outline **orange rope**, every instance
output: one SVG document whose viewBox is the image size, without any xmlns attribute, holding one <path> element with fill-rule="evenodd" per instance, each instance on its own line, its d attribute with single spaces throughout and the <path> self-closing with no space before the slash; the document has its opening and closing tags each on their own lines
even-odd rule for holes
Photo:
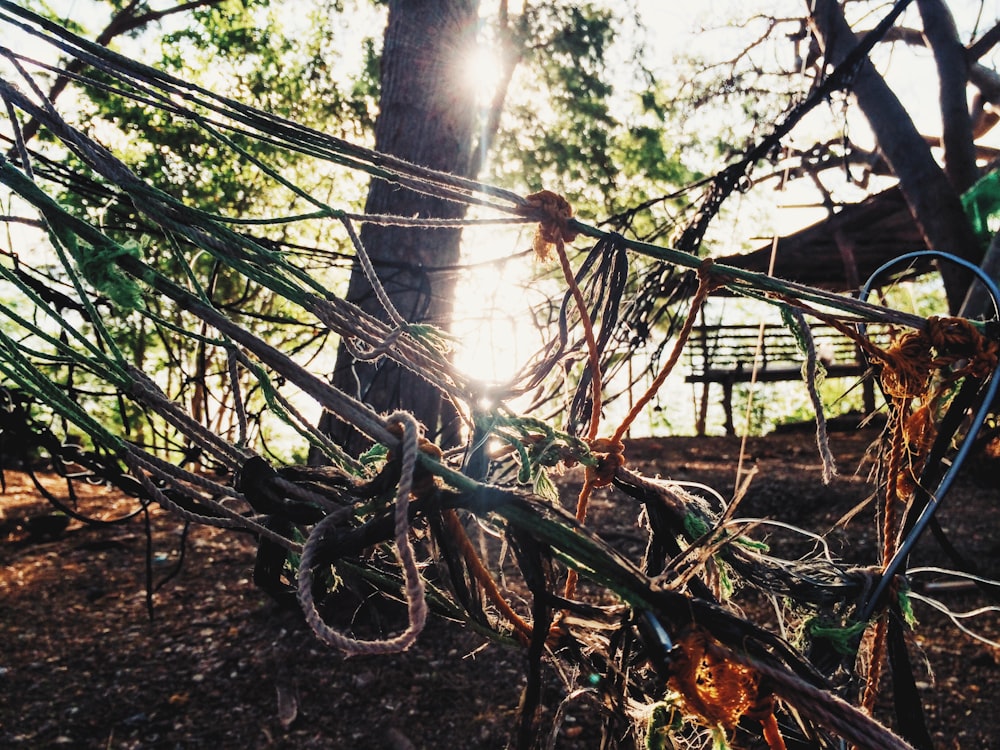
<svg viewBox="0 0 1000 750">
<path fill-rule="evenodd" d="M 967 376 L 983 380 L 996 369 L 999 347 L 996 341 L 986 338 L 969 321 L 959 318 L 930 317 L 922 330 L 907 331 L 896 338 L 885 351 L 868 341 L 864 343 L 865 352 L 882 363 L 881 384 L 891 406 L 891 437 L 886 469 L 886 485 L 882 531 L 883 538 L 882 561 L 886 566 L 895 554 L 903 501 L 914 492 L 927 455 L 936 436 L 935 413 L 955 382 Z M 875 704 L 887 648 L 887 615 L 883 614 L 878 620 L 870 637 L 869 665 L 861 705 L 870 715 Z M 932 385 L 934 373 L 957 364 L 957 368 Z M 913 401 L 919 401 L 919 406 L 913 409 Z"/>
<path fill-rule="evenodd" d="M 759 718 L 762 728 L 762 735 L 770 750 L 788 750 L 782 736 L 773 709 Z"/>
<path fill-rule="evenodd" d="M 565 249 L 565 243 L 573 241 L 577 235 L 568 228 L 573 214 L 571 206 L 563 197 L 551 191 L 543 190 L 526 197 L 529 210 L 539 218 L 533 244 L 536 255 L 541 259 L 548 259 L 554 246 L 565 279 L 580 315 L 588 352 L 588 365 L 591 376 L 591 410 L 586 439 L 593 452 L 598 453 L 605 447 L 597 439 L 602 409 L 602 377 L 597 341 L 583 295 L 577 283 Z M 576 515 L 580 524 L 585 521 L 590 496 L 593 489 L 611 484 L 616 468 L 624 463 L 621 441 L 615 438 L 618 449 L 606 451 L 615 458 L 600 458 L 598 467 L 588 467 L 585 482 L 578 497 Z M 565 588 L 566 598 L 573 598 L 578 578 L 575 570 L 569 570 Z"/>
<path fill-rule="evenodd" d="M 625 464 L 623 443 L 619 440 L 602 438 L 589 441 L 590 452 L 597 458 L 597 465 L 585 467 L 585 480 L 577 500 L 576 518 L 579 523 L 585 523 L 590 497 L 594 489 L 609 486 L 613 481 L 618 468 Z M 571 569 L 568 573 L 564 592 L 566 600 L 574 597 L 578 577 L 576 571 Z"/>
<path fill-rule="evenodd" d="M 883 614 L 875 624 L 871 639 L 870 655 L 867 675 L 860 707 L 869 715 L 873 713 L 881 679 L 887 648 L 887 615 Z"/>
<path fill-rule="evenodd" d="M 602 378 L 598 348 L 592 322 L 588 313 L 582 293 L 577 284 L 566 254 L 563 243 L 559 242 L 556 247 L 563 273 L 578 308 L 580 315 L 588 350 L 589 366 L 591 374 L 591 389 L 592 395 L 591 412 L 587 436 L 588 441 L 595 439 L 598 431 L 601 414 L 602 400 Z"/>
<path fill-rule="evenodd" d="M 587 439 L 593 441 L 598 433 L 602 402 L 602 379 L 597 341 L 583 295 L 576 281 L 565 250 L 565 244 L 574 240 L 577 234 L 568 227 L 573 214 L 572 208 L 566 199 L 551 191 L 543 190 L 525 197 L 533 213 L 540 218 L 532 244 L 536 254 L 542 260 L 548 259 L 554 246 L 565 279 L 579 312 L 587 346 L 591 382 L 592 400 Z"/>
<path fill-rule="evenodd" d="M 472 576 L 482 587 L 488 599 L 496 606 L 500 613 L 512 626 L 519 639 L 526 644 L 530 641 L 532 627 L 515 612 L 503 596 L 472 544 L 455 510 L 446 508 L 441 515 L 452 538 L 456 542 Z"/>
<path fill-rule="evenodd" d="M 697 315 L 709 294 L 720 286 L 721 282 L 713 278 L 711 271 L 712 259 L 706 259 L 698 269 L 699 283 L 686 319 L 680 331 L 670 356 L 650 386 L 634 405 L 614 434 L 611 441 L 618 442 L 624 436 L 633 422 L 658 391 L 678 361 L 695 323 Z"/>
</svg>

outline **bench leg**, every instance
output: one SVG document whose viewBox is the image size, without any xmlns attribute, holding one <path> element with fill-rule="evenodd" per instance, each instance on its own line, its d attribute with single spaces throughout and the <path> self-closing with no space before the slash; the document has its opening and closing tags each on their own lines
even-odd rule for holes
<svg viewBox="0 0 1000 750">
<path fill-rule="evenodd" d="M 711 384 L 707 381 L 702 384 L 701 394 L 698 405 L 698 414 L 696 418 L 696 435 L 702 437 L 706 435 L 707 429 L 707 415 Z"/>
<path fill-rule="evenodd" d="M 727 436 L 733 436 L 736 434 L 734 425 L 732 403 L 733 383 L 730 381 L 725 381 L 721 383 L 723 390 L 723 406 L 725 417 L 725 421 L 724 425 Z"/>
</svg>

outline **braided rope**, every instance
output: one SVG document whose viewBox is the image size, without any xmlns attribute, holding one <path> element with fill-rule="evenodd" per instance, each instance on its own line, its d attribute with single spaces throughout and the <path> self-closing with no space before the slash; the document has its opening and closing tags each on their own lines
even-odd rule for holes
<svg viewBox="0 0 1000 750">
<path fill-rule="evenodd" d="M 414 550 L 408 535 L 410 525 L 408 513 L 414 473 L 418 454 L 419 425 L 409 412 L 396 412 L 388 417 L 388 423 L 400 423 L 403 428 L 401 447 L 401 474 L 397 489 L 394 517 L 395 546 L 396 554 L 402 568 L 409 621 L 407 628 L 399 635 L 385 639 L 363 640 L 348 636 L 325 623 L 316 607 L 313 594 L 314 573 L 318 565 L 317 559 L 323 551 L 327 531 L 332 529 L 338 520 L 331 516 L 326 517 L 313 528 L 303 548 L 298 575 L 298 600 L 308 623 L 318 637 L 327 645 L 338 649 L 348 656 L 400 653 L 413 645 L 424 627 L 428 611 L 426 601 L 424 584 L 417 567 Z"/>
<path fill-rule="evenodd" d="M 236 491 L 233 487 L 216 482 L 204 475 L 192 472 L 150 453 L 142 452 L 142 461 L 158 475 L 203 490 L 213 497 L 227 497 L 244 502 L 249 506 L 242 494 Z M 222 505 L 216 500 L 212 502 Z"/>
<path fill-rule="evenodd" d="M 800 310 L 788 308 L 788 312 L 797 327 L 797 332 L 801 334 L 801 343 L 805 352 L 806 359 L 803 369 L 803 378 L 816 418 L 816 438 L 822 464 L 822 478 L 824 484 L 829 484 L 837 474 L 836 462 L 831 451 L 824 408 L 818 389 L 818 380 L 820 376 L 820 370 L 815 342 L 804 315 Z"/>
<path fill-rule="evenodd" d="M 462 401 L 469 389 L 468 383 L 463 381 L 443 358 L 429 356 L 427 349 L 416 346 L 411 338 L 398 335 L 393 338 L 393 331 L 382 324 L 372 332 L 365 332 L 359 324 L 365 321 L 366 314 L 358 308 L 352 306 L 348 311 L 339 311 L 336 300 L 317 299 L 311 300 L 308 308 L 321 322 L 332 330 L 342 333 L 357 340 L 363 340 L 372 348 L 367 354 L 378 351 L 380 355 L 387 356 L 397 363 L 426 380 L 451 398 Z M 351 343 L 353 351 L 358 351 L 356 341 Z"/>
<path fill-rule="evenodd" d="M 340 219 L 355 250 L 356 257 L 378 300 L 387 314 L 391 322 L 399 329 L 406 328 L 407 322 L 398 311 L 390 298 L 376 272 L 368 253 L 356 232 L 351 221 L 343 215 Z"/>
<path fill-rule="evenodd" d="M 391 331 L 384 341 L 373 347 L 367 351 L 362 350 L 357 341 L 352 338 L 343 338 L 344 345 L 355 359 L 362 361 L 372 362 L 380 359 L 392 350 L 403 332 L 404 328 L 398 327 Z"/>
<path fill-rule="evenodd" d="M 227 366 L 234 403 L 234 408 L 237 418 L 238 430 L 237 439 L 235 445 L 240 448 L 245 448 L 247 444 L 248 424 L 246 411 L 239 383 L 238 358 L 233 348 L 227 347 L 226 351 L 227 359 Z"/>
<path fill-rule="evenodd" d="M 279 474 L 270 479 L 274 487 L 287 497 L 292 497 L 328 510 L 332 512 L 341 510 L 348 506 L 336 503 L 324 494 L 316 492 L 286 479 Z"/>
<path fill-rule="evenodd" d="M 238 465 L 244 462 L 251 454 L 247 451 L 232 445 L 192 418 L 163 392 L 158 385 L 141 370 L 133 366 L 129 366 L 127 371 L 133 380 L 125 390 L 126 394 L 143 404 L 152 408 L 169 423 L 204 449 L 231 465 Z"/>
<path fill-rule="evenodd" d="M 859 750 L 914 750 L 912 746 L 873 718 L 831 692 L 815 687 L 788 671 L 731 651 L 732 658 L 757 671 L 766 681 L 773 694 L 805 716 L 836 733 L 853 744 Z"/>
</svg>

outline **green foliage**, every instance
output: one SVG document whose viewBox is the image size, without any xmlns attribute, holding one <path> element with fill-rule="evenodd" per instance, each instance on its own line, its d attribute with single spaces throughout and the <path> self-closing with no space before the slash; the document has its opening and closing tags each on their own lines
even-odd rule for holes
<svg viewBox="0 0 1000 750">
<path fill-rule="evenodd" d="M 644 200 L 666 186 L 668 192 L 691 177 L 681 161 L 679 151 L 668 143 L 664 125 L 666 112 L 653 80 L 646 80 L 649 90 L 636 98 L 619 94 L 611 82 L 624 72 L 610 62 L 613 50 L 623 47 L 622 20 L 610 9 L 593 5 L 556 2 L 534 5 L 516 20 L 513 37 L 521 62 L 515 73 L 487 179 L 530 192 L 545 187 L 565 193 L 580 213 L 613 214 Z M 641 49 L 631 49 L 618 53 L 641 63 Z"/>
</svg>

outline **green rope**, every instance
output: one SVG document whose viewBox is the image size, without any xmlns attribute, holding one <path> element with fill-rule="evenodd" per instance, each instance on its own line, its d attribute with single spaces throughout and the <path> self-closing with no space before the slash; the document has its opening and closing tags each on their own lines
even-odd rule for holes
<svg viewBox="0 0 1000 750">
<path fill-rule="evenodd" d="M 135 281 L 123 273 L 117 265 L 118 259 L 123 256 L 140 257 L 141 251 L 139 244 L 134 239 L 121 244 L 111 243 L 101 246 L 91 246 L 84 242 L 71 242 L 68 247 L 82 275 L 97 290 L 106 294 L 116 305 L 126 310 L 138 308 L 141 304 L 141 293 Z"/>
<path fill-rule="evenodd" d="M 283 422 L 291 427 L 311 445 L 321 450 L 333 463 L 352 474 L 361 474 L 362 463 L 352 458 L 330 439 L 310 424 L 293 415 L 291 406 L 280 395 L 265 370 L 245 357 L 241 357 L 240 361 L 253 372 L 266 403 L 271 411 L 279 417 Z"/>
<path fill-rule="evenodd" d="M 868 626 L 868 622 L 853 622 L 845 626 L 837 625 L 818 617 L 809 620 L 805 625 L 806 631 L 813 639 L 828 641 L 838 653 L 850 656 L 855 655 L 857 648 L 857 640 Z"/>
<path fill-rule="evenodd" d="M 104 424 L 92 416 L 84 406 L 70 396 L 24 356 L 24 351 L 19 342 L 15 342 L 4 332 L 0 329 L 0 371 L 3 375 L 36 400 L 49 406 L 55 413 L 59 414 L 88 434 L 95 443 L 115 452 L 119 452 L 127 447 L 126 442 L 108 430 Z"/>
<path fill-rule="evenodd" d="M 909 588 L 900 588 L 897 595 L 900 609 L 904 622 L 911 628 L 915 627 L 918 623 L 917 619 L 914 612 L 912 599 L 909 594 Z"/>
</svg>

